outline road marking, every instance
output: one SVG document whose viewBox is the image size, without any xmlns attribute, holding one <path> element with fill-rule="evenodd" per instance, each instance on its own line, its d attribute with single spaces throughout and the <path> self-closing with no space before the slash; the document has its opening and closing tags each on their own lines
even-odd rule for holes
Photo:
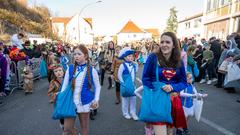
<svg viewBox="0 0 240 135">
<path fill-rule="evenodd" d="M 225 135 L 236 135 L 236 134 L 231 132 L 231 131 L 228 130 L 213 122 L 203 117 L 201 117 L 200 121 L 210 126 L 220 132 L 224 134 Z"/>
</svg>

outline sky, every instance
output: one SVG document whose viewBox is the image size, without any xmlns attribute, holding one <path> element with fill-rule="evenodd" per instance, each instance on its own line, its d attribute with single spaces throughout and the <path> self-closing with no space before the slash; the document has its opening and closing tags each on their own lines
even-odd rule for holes
<svg viewBox="0 0 240 135">
<path fill-rule="evenodd" d="M 84 8 L 81 14 L 82 17 L 89 17 L 93 18 L 93 30 L 95 35 L 114 35 L 120 31 L 129 20 L 131 20 L 137 25 L 141 28 L 159 28 L 160 32 L 164 30 L 166 26 L 167 19 L 169 16 L 169 9 L 174 6 L 176 7 L 177 11 L 178 21 L 190 16 L 203 12 L 203 6 L 204 0 L 103 0 L 99 3 L 95 3 L 97 1 L 99 0 L 30 0 L 27 2 L 31 5 L 38 4 L 46 6 L 51 10 L 53 16 L 66 17 L 70 17 L 78 13 Z M 90 3 L 94 3 L 89 6 L 83 8 Z"/>
</svg>

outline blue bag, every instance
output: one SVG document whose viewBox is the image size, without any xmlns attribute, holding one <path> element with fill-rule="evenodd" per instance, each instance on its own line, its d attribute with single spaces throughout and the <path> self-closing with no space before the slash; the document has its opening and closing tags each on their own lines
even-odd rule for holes
<svg viewBox="0 0 240 135">
<path fill-rule="evenodd" d="M 66 88 L 63 92 L 59 92 L 59 93 L 56 98 L 56 102 L 54 107 L 54 111 L 52 117 L 54 119 L 72 118 L 76 117 L 76 107 L 74 102 L 73 101 L 73 94 L 71 86 L 71 81 L 72 79 L 70 79 L 68 84 Z M 71 74 L 73 71 L 73 67 L 71 66 L 69 66 L 69 73 Z M 80 72 L 75 76 L 76 77 L 78 76 Z M 71 75 L 69 75 L 70 77 L 71 78 Z M 61 91 L 61 88 L 60 89 Z"/>
<path fill-rule="evenodd" d="M 69 84 L 66 89 L 62 92 L 59 93 L 56 98 L 56 102 L 54 108 L 54 110 L 52 118 L 54 119 L 58 119 L 69 118 L 76 117 L 76 107 L 73 101 L 73 93 L 71 89 L 71 85 Z"/>
<path fill-rule="evenodd" d="M 134 90 L 135 92 L 135 86 L 131 76 L 131 72 L 129 72 L 127 66 L 126 67 L 125 63 L 123 63 L 125 69 L 127 69 L 128 74 L 123 74 L 123 77 L 122 77 L 125 83 L 121 83 L 120 86 L 120 93 L 122 97 L 130 97 L 135 96 Z M 134 68 L 134 72 L 136 72 L 135 70 L 135 66 Z"/>
<path fill-rule="evenodd" d="M 143 91 L 142 95 L 142 99 L 140 107 L 139 118 L 141 121 L 148 122 L 163 122 L 172 123 L 171 108 L 171 106 L 170 93 L 168 93 L 161 89 L 165 84 L 161 82 L 159 82 L 158 70 L 158 66 L 157 65 L 156 72 L 156 82 L 153 82 L 154 89 L 150 89 L 146 86 L 145 85 Z"/>
<path fill-rule="evenodd" d="M 44 59 L 42 59 L 40 65 L 40 73 L 41 77 L 46 77 L 47 75 L 47 65 Z"/>
</svg>

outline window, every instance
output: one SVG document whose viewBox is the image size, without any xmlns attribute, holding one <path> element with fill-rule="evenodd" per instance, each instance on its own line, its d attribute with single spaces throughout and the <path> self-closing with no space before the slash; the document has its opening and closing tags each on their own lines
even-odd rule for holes
<svg viewBox="0 0 240 135">
<path fill-rule="evenodd" d="M 208 0 L 207 3 L 207 12 L 210 11 L 211 1 L 212 0 Z"/>
<path fill-rule="evenodd" d="M 135 38 L 138 36 L 135 34 L 132 36 Z"/>
<path fill-rule="evenodd" d="M 221 6 L 224 6 L 229 4 L 230 0 L 221 0 Z"/>
<path fill-rule="evenodd" d="M 217 0 L 213 0 L 213 2 L 212 9 L 216 9 L 217 7 L 217 2 L 218 4 Z"/>
<path fill-rule="evenodd" d="M 195 20 L 194 21 L 194 28 L 195 28 L 199 27 L 201 23 L 201 19 L 197 19 Z"/>
<path fill-rule="evenodd" d="M 185 25 L 185 29 L 189 29 L 190 27 L 190 22 L 186 22 Z"/>
<path fill-rule="evenodd" d="M 240 34 L 240 16 L 239 18 L 238 16 L 237 20 L 236 24 L 237 22 L 237 27 L 236 32 Z"/>
</svg>

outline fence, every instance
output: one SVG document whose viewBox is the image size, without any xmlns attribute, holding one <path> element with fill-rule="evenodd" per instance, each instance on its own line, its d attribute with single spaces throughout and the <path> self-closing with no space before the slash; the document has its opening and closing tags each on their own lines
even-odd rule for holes
<svg viewBox="0 0 240 135">
<path fill-rule="evenodd" d="M 14 90 L 19 89 L 23 89 L 23 83 L 24 79 L 22 75 L 23 74 L 23 70 L 26 65 L 26 62 L 24 61 L 20 61 L 16 63 L 12 61 L 10 63 L 10 87 L 12 87 L 11 90 L 10 95 L 12 94 Z M 39 79 L 41 77 L 40 74 L 40 68 L 41 58 L 35 58 L 30 60 L 32 64 L 30 67 L 34 76 L 34 80 Z"/>
</svg>

